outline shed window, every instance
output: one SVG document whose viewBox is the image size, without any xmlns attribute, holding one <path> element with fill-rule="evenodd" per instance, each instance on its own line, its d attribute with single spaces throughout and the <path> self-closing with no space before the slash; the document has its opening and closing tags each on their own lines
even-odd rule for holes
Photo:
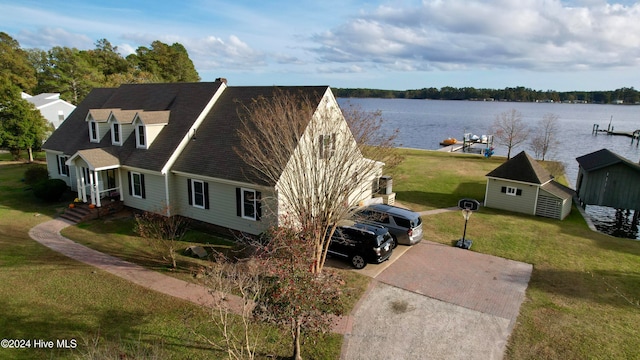
<svg viewBox="0 0 640 360">
<path fill-rule="evenodd" d="M 521 196 L 522 194 L 522 189 L 520 189 L 513 187 L 508 186 L 504 186 L 501 188 L 501 192 L 511 196 Z"/>
</svg>

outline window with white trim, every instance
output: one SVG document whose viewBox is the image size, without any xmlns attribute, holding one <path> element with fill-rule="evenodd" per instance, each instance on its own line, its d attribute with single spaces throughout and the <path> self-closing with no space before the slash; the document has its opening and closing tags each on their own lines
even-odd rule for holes
<svg viewBox="0 0 640 360">
<path fill-rule="evenodd" d="M 143 125 L 138 125 L 136 128 L 136 139 L 137 147 L 140 148 L 147 148 L 146 141 L 145 126 Z"/>
<path fill-rule="evenodd" d="M 206 197 L 205 184 L 203 181 L 192 179 L 190 179 L 190 204 L 197 208 L 206 209 Z"/>
<path fill-rule="evenodd" d="M 320 135 L 319 139 L 320 141 L 320 158 L 324 159 L 328 159 L 334 154 L 335 150 L 335 143 L 336 141 L 335 134 L 328 134 L 324 135 Z"/>
<path fill-rule="evenodd" d="M 121 145 L 121 126 L 118 122 L 113 122 L 111 128 L 112 140 L 112 144 L 117 145 Z"/>
<path fill-rule="evenodd" d="M 57 157 L 58 165 L 58 171 L 59 175 L 64 176 L 69 176 L 69 166 L 65 164 L 68 159 L 69 158 L 66 156 L 62 156 L 58 155 Z"/>
<path fill-rule="evenodd" d="M 91 170 L 85 167 L 82 167 L 83 177 L 83 182 L 85 185 L 89 185 L 90 183 Z"/>
<path fill-rule="evenodd" d="M 93 142 L 99 142 L 99 129 L 98 124 L 94 121 L 89 121 L 89 127 L 90 141 Z"/>
<path fill-rule="evenodd" d="M 144 183 L 142 174 L 135 172 L 131 172 L 131 196 L 139 198 L 143 198 L 144 187 Z"/>
<path fill-rule="evenodd" d="M 515 187 L 507 186 L 502 186 L 501 188 L 501 192 L 507 195 L 514 196 L 521 196 L 522 194 L 522 189 L 519 189 Z"/>
<path fill-rule="evenodd" d="M 237 197 L 238 213 L 237 215 L 245 219 L 257 221 L 261 219 L 261 192 L 250 189 L 242 188 L 237 188 Z"/>
</svg>

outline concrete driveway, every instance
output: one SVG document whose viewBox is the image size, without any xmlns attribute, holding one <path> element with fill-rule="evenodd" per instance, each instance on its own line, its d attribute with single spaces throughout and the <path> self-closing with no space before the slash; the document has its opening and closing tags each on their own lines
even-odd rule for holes
<svg viewBox="0 0 640 360">
<path fill-rule="evenodd" d="M 399 246 L 390 261 L 379 265 L 369 265 L 359 272 L 374 278 L 371 286 L 354 311 L 351 330 L 346 334 L 341 359 L 502 359 L 506 343 L 517 317 L 532 270 L 531 265 L 426 241 L 410 247 Z"/>
</svg>

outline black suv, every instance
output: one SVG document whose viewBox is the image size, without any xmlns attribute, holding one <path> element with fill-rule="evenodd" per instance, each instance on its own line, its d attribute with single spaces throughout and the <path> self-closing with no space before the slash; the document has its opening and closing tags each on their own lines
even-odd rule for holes
<svg viewBox="0 0 640 360">
<path fill-rule="evenodd" d="M 332 255 L 348 259 L 356 269 L 361 269 L 365 267 L 367 263 L 380 263 L 386 261 L 391 256 L 393 247 L 393 240 L 387 229 L 382 226 L 350 222 L 337 227 L 333 235 L 329 246 L 328 253 Z"/>
</svg>

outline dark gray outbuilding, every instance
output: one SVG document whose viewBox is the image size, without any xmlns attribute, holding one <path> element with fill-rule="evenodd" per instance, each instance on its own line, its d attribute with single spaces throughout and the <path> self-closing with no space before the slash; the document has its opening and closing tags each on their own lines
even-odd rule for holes
<svg viewBox="0 0 640 360">
<path fill-rule="evenodd" d="M 577 194 L 582 205 L 594 205 L 605 206 L 620 209 L 640 209 L 640 165 L 632 162 L 627 159 L 616 154 L 607 149 L 601 150 L 576 158 L 579 165 L 579 171 L 576 184 Z"/>
</svg>

